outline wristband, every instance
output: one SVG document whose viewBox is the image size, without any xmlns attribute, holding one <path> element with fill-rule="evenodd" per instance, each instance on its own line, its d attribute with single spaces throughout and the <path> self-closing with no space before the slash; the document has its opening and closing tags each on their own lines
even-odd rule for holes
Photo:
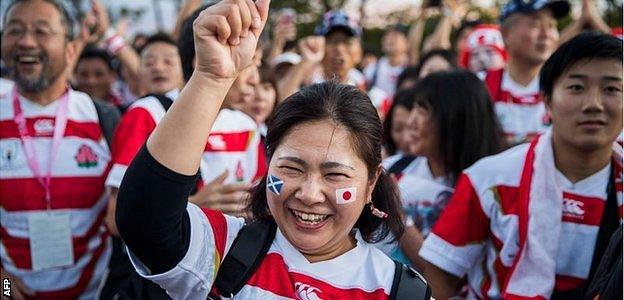
<svg viewBox="0 0 624 300">
<path fill-rule="evenodd" d="M 122 48 L 126 46 L 126 43 L 124 39 L 121 35 L 117 34 L 115 30 L 111 28 L 110 28 L 105 32 L 104 37 L 104 44 L 105 42 L 106 49 L 111 55 L 115 56 Z"/>
</svg>

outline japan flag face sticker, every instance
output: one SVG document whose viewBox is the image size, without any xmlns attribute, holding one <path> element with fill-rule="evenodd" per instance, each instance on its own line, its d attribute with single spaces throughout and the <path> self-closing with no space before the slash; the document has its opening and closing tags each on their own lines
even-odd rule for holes
<svg viewBox="0 0 624 300">
<path fill-rule="evenodd" d="M 357 191 L 356 187 L 350 187 L 348 188 L 336 189 L 336 203 L 339 204 L 349 204 L 355 202 L 356 196 L 356 191 Z"/>
</svg>

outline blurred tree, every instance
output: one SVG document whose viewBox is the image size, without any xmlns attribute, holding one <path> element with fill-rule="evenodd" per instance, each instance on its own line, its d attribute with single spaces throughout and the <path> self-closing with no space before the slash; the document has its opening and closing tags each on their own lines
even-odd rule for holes
<svg viewBox="0 0 624 300">
<path fill-rule="evenodd" d="M 623 14 L 623 9 L 622 0 L 607 0 L 608 5 L 606 10 L 604 14 L 604 18 L 607 24 L 611 27 L 622 27 L 623 23 L 622 24 Z"/>
</svg>

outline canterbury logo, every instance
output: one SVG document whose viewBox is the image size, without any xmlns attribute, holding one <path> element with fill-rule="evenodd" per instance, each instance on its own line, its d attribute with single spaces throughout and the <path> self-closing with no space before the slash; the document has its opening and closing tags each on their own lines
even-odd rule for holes
<svg viewBox="0 0 624 300">
<path fill-rule="evenodd" d="M 219 135 L 212 135 L 208 137 L 208 142 L 214 150 L 225 150 L 226 148 L 226 144 L 223 138 L 223 136 Z"/>
<path fill-rule="evenodd" d="M 564 215 L 582 219 L 584 217 L 585 211 L 583 207 L 584 207 L 584 203 L 583 202 L 571 199 L 564 199 L 563 208 L 563 213 Z"/>
<path fill-rule="evenodd" d="M 317 295 L 317 291 L 319 293 L 323 293 L 318 288 L 310 286 L 310 285 L 298 282 L 295 282 L 295 287 L 297 295 L 297 299 L 302 300 L 318 300 L 322 299 Z"/>
</svg>

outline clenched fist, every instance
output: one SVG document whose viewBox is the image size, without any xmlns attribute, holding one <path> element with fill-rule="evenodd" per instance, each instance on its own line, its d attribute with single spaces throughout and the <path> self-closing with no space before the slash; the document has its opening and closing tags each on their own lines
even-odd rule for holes
<svg viewBox="0 0 624 300">
<path fill-rule="evenodd" d="M 325 38 L 322 36 L 311 36 L 305 38 L 300 41 L 298 45 L 303 61 L 317 64 L 321 62 L 325 54 Z"/>
<path fill-rule="evenodd" d="M 235 79 L 240 71 L 252 63 L 258 40 L 267 20 L 270 0 L 259 0 L 255 3 L 251 0 L 224 0 L 203 10 L 193 24 L 194 38 L 196 53 L 196 65 L 195 72 L 216 80 L 229 79 Z"/>
</svg>

